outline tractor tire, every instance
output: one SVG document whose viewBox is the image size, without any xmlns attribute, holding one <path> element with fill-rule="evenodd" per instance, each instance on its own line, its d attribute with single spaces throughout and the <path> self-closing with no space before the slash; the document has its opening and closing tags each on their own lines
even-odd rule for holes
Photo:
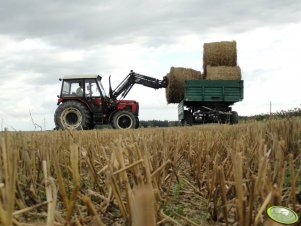
<svg viewBox="0 0 301 226">
<path fill-rule="evenodd" d="M 91 121 L 91 115 L 89 111 L 86 106 L 77 101 L 66 101 L 59 105 L 55 113 L 54 119 L 56 126 L 57 129 L 68 130 L 83 130 L 90 129 Z"/>
<path fill-rule="evenodd" d="M 239 120 L 238 113 L 235 111 L 230 112 L 232 113 L 230 116 L 230 124 L 238 124 Z"/>
<path fill-rule="evenodd" d="M 138 116 L 137 118 L 136 116 L 136 122 L 135 129 L 138 129 L 140 125 L 139 120 Z"/>
<path fill-rule="evenodd" d="M 115 129 L 127 129 L 136 128 L 137 124 L 139 125 L 137 122 L 136 118 L 132 112 L 128 111 L 126 111 L 122 110 L 115 113 L 112 120 L 112 127 Z"/>
</svg>

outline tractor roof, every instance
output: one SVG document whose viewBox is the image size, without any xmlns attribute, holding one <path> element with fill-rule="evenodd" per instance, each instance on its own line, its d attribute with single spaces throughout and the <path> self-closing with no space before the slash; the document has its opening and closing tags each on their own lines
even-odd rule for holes
<svg viewBox="0 0 301 226">
<path fill-rule="evenodd" d="M 62 77 L 64 78 L 62 79 L 84 79 L 91 78 L 96 79 L 98 77 L 102 78 L 101 77 L 100 75 L 66 75 Z"/>
</svg>

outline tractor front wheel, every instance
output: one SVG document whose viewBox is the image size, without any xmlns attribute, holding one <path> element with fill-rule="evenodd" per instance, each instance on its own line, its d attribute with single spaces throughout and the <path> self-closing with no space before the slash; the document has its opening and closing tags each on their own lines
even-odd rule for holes
<svg viewBox="0 0 301 226">
<path fill-rule="evenodd" d="M 59 105 L 55 113 L 54 119 L 56 126 L 56 128 L 64 130 L 66 129 L 69 130 L 75 130 L 88 129 L 90 128 L 91 120 L 91 115 L 87 108 L 84 105 L 77 101 L 66 101 Z"/>
<path fill-rule="evenodd" d="M 118 129 L 127 129 L 136 128 L 137 122 L 136 118 L 132 112 L 128 111 L 119 111 L 113 115 L 112 124 L 113 128 Z"/>
</svg>

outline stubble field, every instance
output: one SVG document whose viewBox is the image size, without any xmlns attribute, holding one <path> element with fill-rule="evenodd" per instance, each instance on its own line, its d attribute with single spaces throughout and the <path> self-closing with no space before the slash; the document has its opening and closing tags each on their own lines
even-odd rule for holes
<svg viewBox="0 0 301 226">
<path fill-rule="evenodd" d="M 0 159 L 0 225 L 147 225 L 259 225 L 267 218 L 265 212 L 270 205 L 282 205 L 290 207 L 301 215 L 301 120 L 297 118 L 278 119 L 261 122 L 252 122 L 235 125 L 207 125 L 188 127 L 158 128 L 149 128 L 123 131 L 117 130 L 27 132 L 1 132 Z"/>
</svg>

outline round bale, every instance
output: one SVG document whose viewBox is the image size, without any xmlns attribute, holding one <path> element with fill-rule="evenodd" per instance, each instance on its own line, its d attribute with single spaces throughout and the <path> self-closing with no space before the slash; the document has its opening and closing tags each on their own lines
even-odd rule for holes
<svg viewBox="0 0 301 226">
<path fill-rule="evenodd" d="M 210 65 L 211 66 L 237 66 L 237 55 L 236 42 L 234 41 L 223 41 L 221 42 L 204 43 L 203 50 L 203 64 L 205 74 L 206 72 L 206 66 Z"/>
<path fill-rule="evenodd" d="M 241 70 L 239 66 L 234 67 L 220 66 L 215 67 L 207 66 L 206 69 L 207 73 L 206 76 L 206 80 L 241 80 Z"/>
<path fill-rule="evenodd" d="M 202 79 L 201 71 L 197 71 L 192 69 L 180 67 L 171 67 L 170 71 L 167 75 L 168 83 L 168 85 L 166 89 L 166 99 L 168 103 L 179 103 L 184 97 L 184 84 L 185 80 L 195 80 Z"/>
</svg>

